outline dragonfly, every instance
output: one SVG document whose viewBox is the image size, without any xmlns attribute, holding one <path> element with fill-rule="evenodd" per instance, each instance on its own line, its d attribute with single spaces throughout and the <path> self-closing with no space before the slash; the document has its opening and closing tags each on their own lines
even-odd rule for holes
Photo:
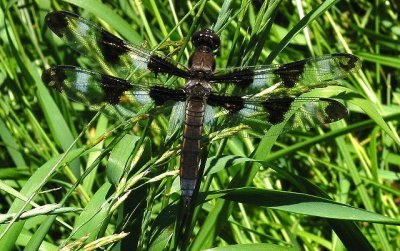
<svg viewBox="0 0 400 251">
<path fill-rule="evenodd" d="M 45 70 L 42 75 L 43 82 L 52 88 L 64 94 L 71 99 L 93 107 L 109 106 L 125 112 L 150 103 L 156 109 L 163 107 L 172 107 L 171 124 L 183 132 L 180 150 L 180 174 L 181 197 L 184 205 L 188 206 L 191 202 L 194 191 L 199 179 L 199 168 L 203 146 L 202 137 L 206 131 L 231 126 L 248 121 L 259 121 L 266 127 L 281 126 L 283 131 L 302 128 L 310 128 L 322 124 L 326 124 L 340 120 L 348 114 L 347 107 L 336 99 L 321 97 L 310 97 L 302 95 L 316 88 L 321 88 L 337 84 L 337 80 L 345 78 L 351 73 L 360 69 L 360 59 L 352 54 L 342 53 L 330 54 L 289 63 L 216 69 L 216 52 L 222 42 L 216 32 L 207 28 L 192 34 L 191 39 L 194 49 L 186 66 L 175 61 L 171 58 L 160 53 L 127 42 L 78 15 L 64 11 L 55 11 L 47 14 L 45 21 L 51 31 L 74 49 L 95 60 L 104 72 L 97 72 L 69 65 L 58 65 Z"/>
</svg>

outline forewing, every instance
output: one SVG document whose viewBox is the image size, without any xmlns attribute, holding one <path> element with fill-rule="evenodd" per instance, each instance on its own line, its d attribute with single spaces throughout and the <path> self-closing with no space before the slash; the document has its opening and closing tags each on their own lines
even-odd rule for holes
<svg viewBox="0 0 400 251">
<path fill-rule="evenodd" d="M 154 73 L 167 73 L 171 75 L 176 75 L 182 77 L 187 77 L 187 68 L 166 57 L 161 56 L 130 44 L 97 26 L 85 19 L 75 14 L 64 11 L 55 11 L 46 15 L 46 25 L 59 37 L 67 44 L 76 50 L 86 55 L 91 57 L 100 64 L 107 74 L 117 75 L 123 78 L 131 77 L 133 75 L 140 76 L 150 71 Z"/>
<path fill-rule="evenodd" d="M 309 91 L 314 88 L 323 87 L 327 86 L 332 81 L 345 78 L 351 72 L 357 71 L 361 65 L 360 59 L 351 54 L 338 53 L 336 54 L 330 54 L 319 57 L 306 59 L 286 64 L 278 65 L 257 66 L 227 69 L 223 70 L 219 70 L 213 75 L 209 77 L 209 81 L 215 83 L 225 83 L 232 84 L 246 90 L 246 94 L 255 94 L 260 92 L 265 93 L 273 91 L 282 95 L 297 95 Z"/>
</svg>

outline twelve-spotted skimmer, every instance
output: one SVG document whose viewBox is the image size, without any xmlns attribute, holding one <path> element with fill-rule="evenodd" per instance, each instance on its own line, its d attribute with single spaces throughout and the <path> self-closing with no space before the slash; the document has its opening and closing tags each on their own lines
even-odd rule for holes
<svg viewBox="0 0 400 251">
<path fill-rule="evenodd" d="M 77 15 L 62 10 L 47 14 L 46 19 L 47 25 L 56 35 L 73 48 L 95 59 L 107 74 L 100 73 L 72 66 L 64 65 L 54 66 L 43 73 L 42 78 L 45 83 L 74 100 L 92 106 L 100 106 L 106 104 L 124 111 L 152 102 L 157 106 L 174 105 L 174 127 L 183 124 L 183 138 L 181 146 L 180 167 L 180 176 L 182 196 L 185 205 L 189 205 L 198 177 L 198 168 L 200 163 L 201 141 L 203 130 L 217 124 L 226 123 L 230 125 L 243 122 L 247 117 L 261 121 L 266 125 L 283 125 L 287 129 L 305 128 L 336 121 L 341 119 L 349 113 L 343 104 L 333 99 L 313 97 L 300 97 L 300 95 L 316 88 L 329 86 L 335 80 L 345 78 L 349 73 L 360 69 L 360 61 L 355 55 L 340 53 L 321 56 L 281 65 L 254 66 L 215 70 L 215 58 L 214 51 L 220 46 L 220 39 L 214 31 L 207 29 L 194 33 L 191 38 L 195 49 L 189 60 L 188 68 L 165 56 L 129 44 Z M 185 80 L 185 85 L 178 78 L 170 85 L 166 85 L 160 78 L 163 74 L 178 77 Z M 238 93 L 234 95 L 227 91 L 229 86 Z"/>
</svg>

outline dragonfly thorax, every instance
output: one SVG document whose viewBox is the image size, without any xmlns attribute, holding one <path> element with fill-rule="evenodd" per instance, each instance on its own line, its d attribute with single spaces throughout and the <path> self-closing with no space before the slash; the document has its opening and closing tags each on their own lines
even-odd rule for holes
<svg viewBox="0 0 400 251">
<path fill-rule="evenodd" d="M 190 58 L 188 66 L 189 66 L 191 74 L 193 78 L 202 79 L 213 74 L 213 72 L 215 69 L 215 59 L 213 54 L 212 51 L 203 50 L 202 51 L 203 47 L 201 47 L 193 53 Z"/>
<path fill-rule="evenodd" d="M 191 74 L 193 78 L 202 79 L 208 76 L 210 77 L 215 69 L 215 60 L 213 52 L 215 50 L 220 46 L 220 40 L 217 34 L 213 31 L 209 29 L 204 29 L 203 31 L 197 32 L 193 34 L 192 42 L 196 48 L 195 52 L 190 57 L 188 66 L 189 66 Z"/>
<path fill-rule="evenodd" d="M 210 95 L 211 91 L 211 87 L 209 83 L 208 82 L 195 79 L 193 80 L 189 80 L 186 85 L 185 90 L 186 94 L 191 97 L 194 98 L 204 98 Z"/>
</svg>

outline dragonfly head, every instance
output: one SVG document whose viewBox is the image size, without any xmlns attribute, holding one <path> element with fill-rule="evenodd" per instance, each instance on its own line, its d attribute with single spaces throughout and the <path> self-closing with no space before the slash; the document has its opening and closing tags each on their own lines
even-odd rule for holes
<svg viewBox="0 0 400 251">
<path fill-rule="evenodd" d="M 212 30 L 207 28 L 205 29 L 194 33 L 192 37 L 192 42 L 195 46 L 197 48 L 204 46 L 211 48 L 212 51 L 216 50 L 220 45 L 220 40 L 219 36 Z"/>
</svg>

